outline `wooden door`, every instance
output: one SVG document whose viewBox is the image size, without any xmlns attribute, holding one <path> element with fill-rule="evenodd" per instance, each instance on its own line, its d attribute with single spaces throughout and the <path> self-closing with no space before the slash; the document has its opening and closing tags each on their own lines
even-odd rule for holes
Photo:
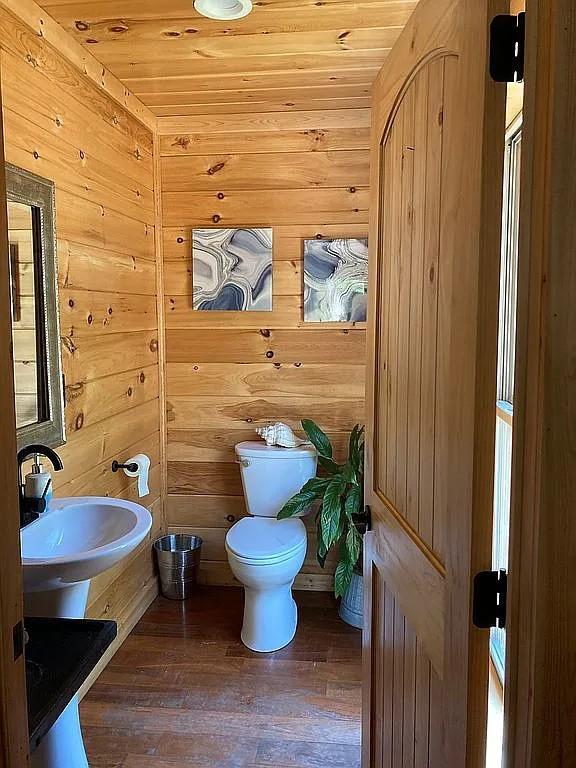
<svg viewBox="0 0 576 768">
<path fill-rule="evenodd" d="M 576 111 L 576 7 L 573 0 L 528 0 L 526 4 L 526 69 L 523 120 L 518 301 L 518 327 L 514 416 L 510 568 L 508 608 L 505 710 L 505 765 L 509 768 L 573 768 L 576 764 L 576 591 L 573 584 L 576 567 L 576 217 L 576 141 L 573 122 Z"/>
<path fill-rule="evenodd" d="M 490 569 L 493 485 L 498 293 L 505 117 L 505 88 L 489 80 L 487 50 L 491 17 L 506 10 L 505 4 L 480 0 L 422 0 L 381 72 L 373 90 L 371 248 L 366 495 L 374 523 L 365 545 L 365 696 L 363 742 L 364 768 L 455 768 L 484 765 L 489 633 L 472 628 L 471 587 L 475 572 Z"/>
<path fill-rule="evenodd" d="M 8 261 L 8 240 L 2 121 L 0 108 L 0 434 L 2 442 L 2 454 L 0 458 L 0 524 L 1 528 L 0 543 L 0 768 L 20 768 L 27 765 L 28 743 L 24 662 L 23 655 L 14 660 L 14 628 L 22 619 L 22 591 L 16 457 L 17 453 L 13 382 L 12 341 Z"/>
</svg>

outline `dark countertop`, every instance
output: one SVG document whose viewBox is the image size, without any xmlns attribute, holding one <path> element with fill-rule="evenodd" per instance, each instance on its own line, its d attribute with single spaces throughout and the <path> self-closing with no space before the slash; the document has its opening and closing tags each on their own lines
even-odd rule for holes
<svg viewBox="0 0 576 768">
<path fill-rule="evenodd" d="M 30 750 L 33 751 L 78 691 L 118 633 L 116 623 L 111 621 L 46 618 L 26 618 L 24 622 L 29 638 L 25 649 Z"/>
</svg>

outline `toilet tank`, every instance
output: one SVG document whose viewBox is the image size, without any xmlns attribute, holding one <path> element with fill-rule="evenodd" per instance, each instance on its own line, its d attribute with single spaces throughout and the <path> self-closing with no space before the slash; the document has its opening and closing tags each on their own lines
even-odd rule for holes
<svg viewBox="0 0 576 768">
<path fill-rule="evenodd" d="M 296 448 L 271 447 L 259 442 L 242 442 L 235 447 L 240 466 L 245 499 L 249 515 L 260 517 L 275 517 L 286 502 L 301 489 L 305 483 L 316 475 L 317 453 L 313 446 L 303 446 Z"/>
</svg>

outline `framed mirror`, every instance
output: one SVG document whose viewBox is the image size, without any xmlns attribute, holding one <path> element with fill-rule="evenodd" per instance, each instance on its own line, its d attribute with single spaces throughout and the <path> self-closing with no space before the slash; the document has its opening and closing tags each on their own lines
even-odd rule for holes
<svg viewBox="0 0 576 768">
<path fill-rule="evenodd" d="M 18 448 L 34 443 L 39 443 L 55 448 L 65 443 L 63 385 L 61 369 L 55 226 L 54 183 L 22 169 L 6 164 L 8 223 L 15 395 Z"/>
</svg>

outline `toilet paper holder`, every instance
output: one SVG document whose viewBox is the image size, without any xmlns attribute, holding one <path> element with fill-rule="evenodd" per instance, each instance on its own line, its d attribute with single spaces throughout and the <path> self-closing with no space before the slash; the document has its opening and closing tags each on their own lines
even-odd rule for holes
<svg viewBox="0 0 576 768">
<path fill-rule="evenodd" d="M 121 469 L 125 469 L 131 472 L 138 472 L 138 464 L 134 462 L 132 463 L 122 464 L 115 460 L 112 463 L 112 472 L 117 472 Z"/>
</svg>

